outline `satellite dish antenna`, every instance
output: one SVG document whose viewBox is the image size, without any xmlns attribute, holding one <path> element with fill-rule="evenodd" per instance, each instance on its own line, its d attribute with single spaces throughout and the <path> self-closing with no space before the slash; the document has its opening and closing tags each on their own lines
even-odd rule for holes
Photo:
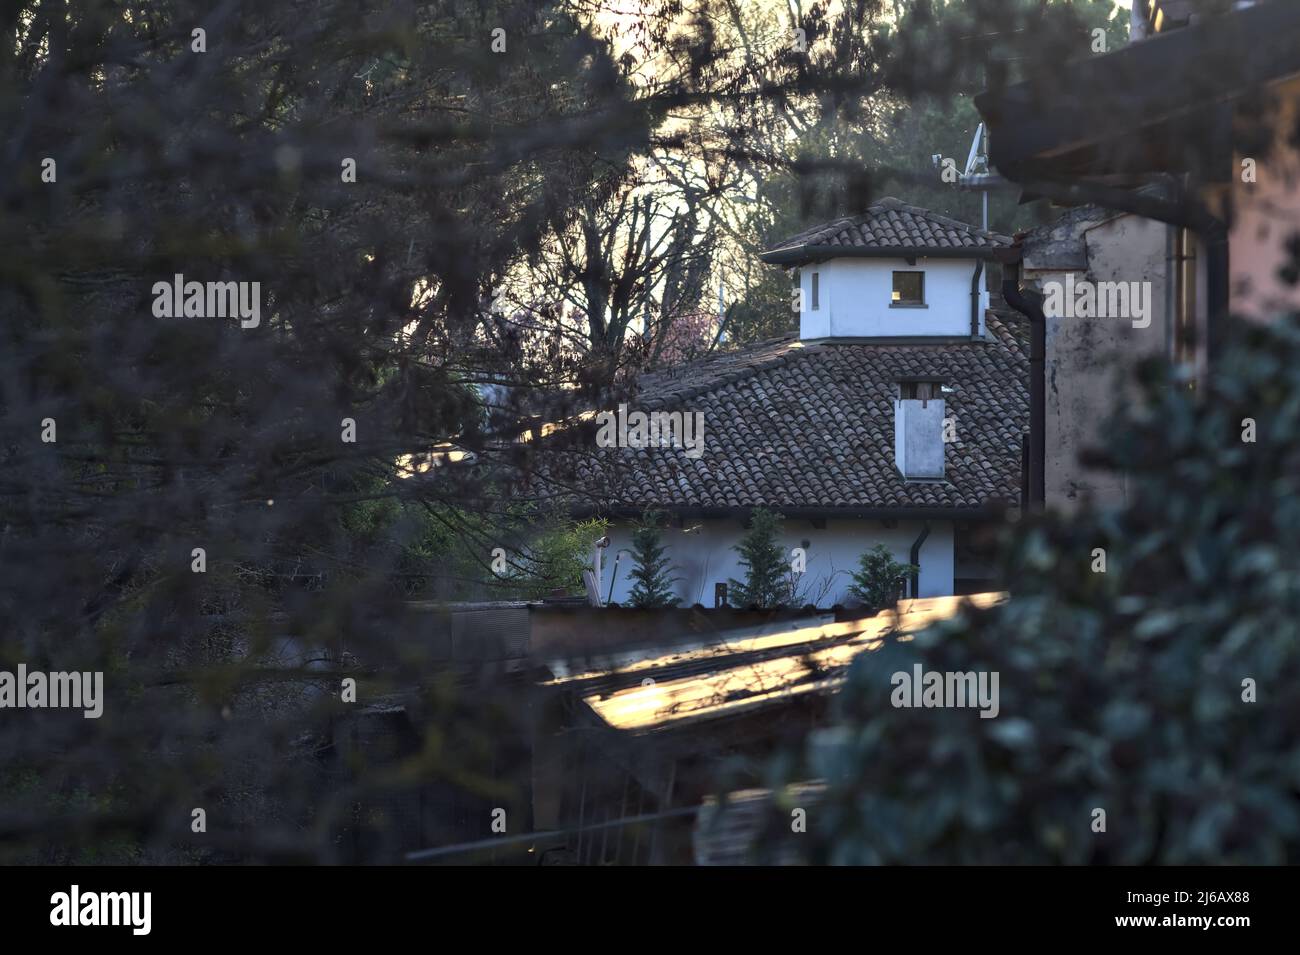
<svg viewBox="0 0 1300 955">
<path fill-rule="evenodd" d="M 985 123 L 981 122 L 977 127 L 969 151 L 962 178 L 968 178 L 980 172 L 987 172 L 987 139 Z M 981 228 L 988 230 L 988 186 L 981 188 L 977 186 L 980 190 L 982 199 L 982 215 Z"/>
<path fill-rule="evenodd" d="M 987 161 L 986 149 L 981 149 L 985 139 L 985 125 L 981 122 L 978 126 L 973 138 L 964 170 L 963 175 L 969 176 L 980 170 L 978 167 L 982 165 L 986 167 Z"/>
</svg>

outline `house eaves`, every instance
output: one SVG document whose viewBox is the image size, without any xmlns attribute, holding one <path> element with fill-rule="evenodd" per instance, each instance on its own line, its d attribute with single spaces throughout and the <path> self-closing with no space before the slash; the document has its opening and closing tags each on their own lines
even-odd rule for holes
<svg viewBox="0 0 1300 955">
<path fill-rule="evenodd" d="M 986 507 L 913 507 L 905 506 L 861 507 L 849 506 L 843 507 L 773 506 L 766 509 L 778 512 L 786 520 L 909 520 L 960 521 L 979 522 L 1004 520 L 1009 505 L 995 501 Z M 750 506 L 678 506 L 664 505 L 653 509 L 682 520 L 711 519 L 725 519 L 748 520 L 757 508 Z M 597 505 L 584 504 L 571 510 L 571 516 L 578 519 L 601 517 L 612 519 L 638 520 L 644 516 L 645 508 L 625 506 L 601 507 Z"/>
<path fill-rule="evenodd" d="M 1300 72 L 1300 3 L 1274 1 L 1215 17 L 1129 45 L 1114 52 L 1072 61 L 1033 80 L 976 95 L 975 104 L 989 127 L 990 162 L 1000 174 L 1032 190 L 1041 180 L 1076 181 L 1091 177 L 1097 185 L 1114 189 L 1143 182 L 1153 174 L 1195 172 L 1206 182 L 1230 172 L 1232 103 L 1256 89 Z"/>
<path fill-rule="evenodd" d="M 779 265 L 811 264 L 837 258 L 883 258 L 915 260 L 925 258 L 954 259 L 980 259 L 1004 262 L 1016 261 L 1017 250 L 1013 246 L 999 247 L 921 247 L 909 246 L 893 248 L 863 248 L 839 245 L 801 245 L 776 249 L 761 253 L 759 257 L 764 263 Z"/>
</svg>

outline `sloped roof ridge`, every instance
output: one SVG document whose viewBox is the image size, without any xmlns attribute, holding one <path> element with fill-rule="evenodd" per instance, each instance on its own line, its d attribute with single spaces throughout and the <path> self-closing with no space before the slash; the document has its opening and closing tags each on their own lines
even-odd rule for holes
<svg viewBox="0 0 1300 955">
<path fill-rule="evenodd" d="M 946 226 L 984 235 L 1008 243 L 1012 241 L 1011 237 L 989 230 L 974 225 L 903 201 L 894 197 L 885 196 L 872 205 L 878 204 L 887 208 L 906 212 L 933 220 Z"/>
<path fill-rule="evenodd" d="M 672 401 L 689 400 L 743 380 L 817 350 L 821 346 L 800 344 L 798 331 L 792 331 L 731 351 L 719 353 L 665 370 L 649 372 L 638 379 L 637 396 L 644 406 L 652 407 Z M 751 361 L 745 360 L 748 355 L 761 356 Z M 703 379 L 691 380 L 698 374 L 704 374 Z"/>
<path fill-rule="evenodd" d="M 884 196 L 877 199 L 861 212 L 855 214 L 839 216 L 826 222 L 811 226 L 773 245 L 772 252 L 802 245 L 815 245 L 821 240 L 834 237 L 848 227 L 862 226 L 891 212 L 902 213 L 924 220 L 933 225 L 962 233 L 972 238 L 989 242 L 992 246 L 1008 246 L 1013 242 L 1012 237 L 981 228 L 970 223 L 937 213 L 892 196 Z"/>
</svg>

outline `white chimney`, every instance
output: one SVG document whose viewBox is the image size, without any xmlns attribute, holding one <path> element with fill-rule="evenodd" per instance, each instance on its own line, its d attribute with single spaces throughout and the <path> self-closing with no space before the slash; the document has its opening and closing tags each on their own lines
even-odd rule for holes
<svg viewBox="0 0 1300 955">
<path fill-rule="evenodd" d="M 896 464 L 905 479 L 941 479 L 944 475 L 944 448 L 943 433 L 945 413 L 945 401 L 941 398 L 896 398 L 895 403 L 895 442 Z"/>
</svg>

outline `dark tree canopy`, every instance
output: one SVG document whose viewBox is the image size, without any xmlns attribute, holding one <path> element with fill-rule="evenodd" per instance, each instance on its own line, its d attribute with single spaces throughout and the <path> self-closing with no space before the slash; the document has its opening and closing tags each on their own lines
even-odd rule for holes
<svg viewBox="0 0 1300 955">
<path fill-rule="evenodd" d="M 794 6 L 729 0 L 643 0 L 634 17 L 612 0 L 234 0 L 228 3 L 19 0 L 0 11 L 0 516 L 0 667 L 104 673 L 103 717 L 36 710 L 0 720 L 0 862 L 391 861 L 393 823 L 362 808 L 420 777 L 514 809 L 532 699 L 519 680 L 448 656 L 457 628 L 444 601 L 574 597 L 600 518 L 589 520 L 580 468 L 537 490 L 541 434 L 633 389 L 636 374 L 790 329 L 790 276 L 757 262 L 755 253 L 810 222 L 860 210 L 885 189 L 973 221 L 979 198 L 942 182 L 930 154 L 961 157 L 975 130 L 970 94 L 1024 77 L 1049 81 L 1099 26 L 1120 43 L 1123 25 L 1108 2 L 819 0 Z M 943 664 L 998 663 L 1009 695 L 1052 724 L 955 731 L 984 761 L 945 769 L 941 796 L 923 757 L 940 730 L 859 735 L 831 767 L 837 860 L 1001 859 L 976 841 L 1039 821 L 1028 860 L 1295 860 L 1294 784 L 1282 779 L 1300 721 L 1282 686 L 1295 679 L 1297 348 L 1293 326 L 1244 340 L 1208 403 L 1168 387 L 1134 409 L 1109 453 L 1144 476 L 1137 505 L 1121 513 L 1028 524 L 1005 542 L 1019 602 L 961 623 L 961 640 L 922 639 L 906 651 Z M 1086 811 L 1079 791 L 1094 791 L 1132 818 L 1165 823 L 1167 836 L 1122 852 L 1060 836 L 1036 813 Z M 760 511 L 740 549 L 747 580 L 732 583 L 732 605 L 772 608 L 793 599 L 776 516 Z M 400 709 L 424 735 L 392 762 L 349 726 L 348 680 L 377 719 Z M 637 539 L 642 603 L 668 602 L 671 570 L 648 529 Z M 846 728 L 866 721 L 882 653 L 864 660 L 843 696 Z M 1041 212 L 1006 192 L 989 204 L 992 229 L 1024 227 Z M 1198 737 L 1215 763 L 1202 770 L 1158 755 L 1159 745 Z M 1235 420 L 1252 415 L 1263 437 L 1249 455 L 1232 439 Z M 1260 683 L 1255 723 L 1237 708 L 1241 679 Z M 1100 578 L 1085 567 L 1092 546 L 1108 547 L 1113 570 Z M 194 840 L 196 806 L 216 823 Z M 1198 777 L 1228 767 L 1239 785 Z M 871 804 L 849 794 L 880 782 Z M 1254 749 L 1237 744 L 1266 722 Z"/>
</svg>

